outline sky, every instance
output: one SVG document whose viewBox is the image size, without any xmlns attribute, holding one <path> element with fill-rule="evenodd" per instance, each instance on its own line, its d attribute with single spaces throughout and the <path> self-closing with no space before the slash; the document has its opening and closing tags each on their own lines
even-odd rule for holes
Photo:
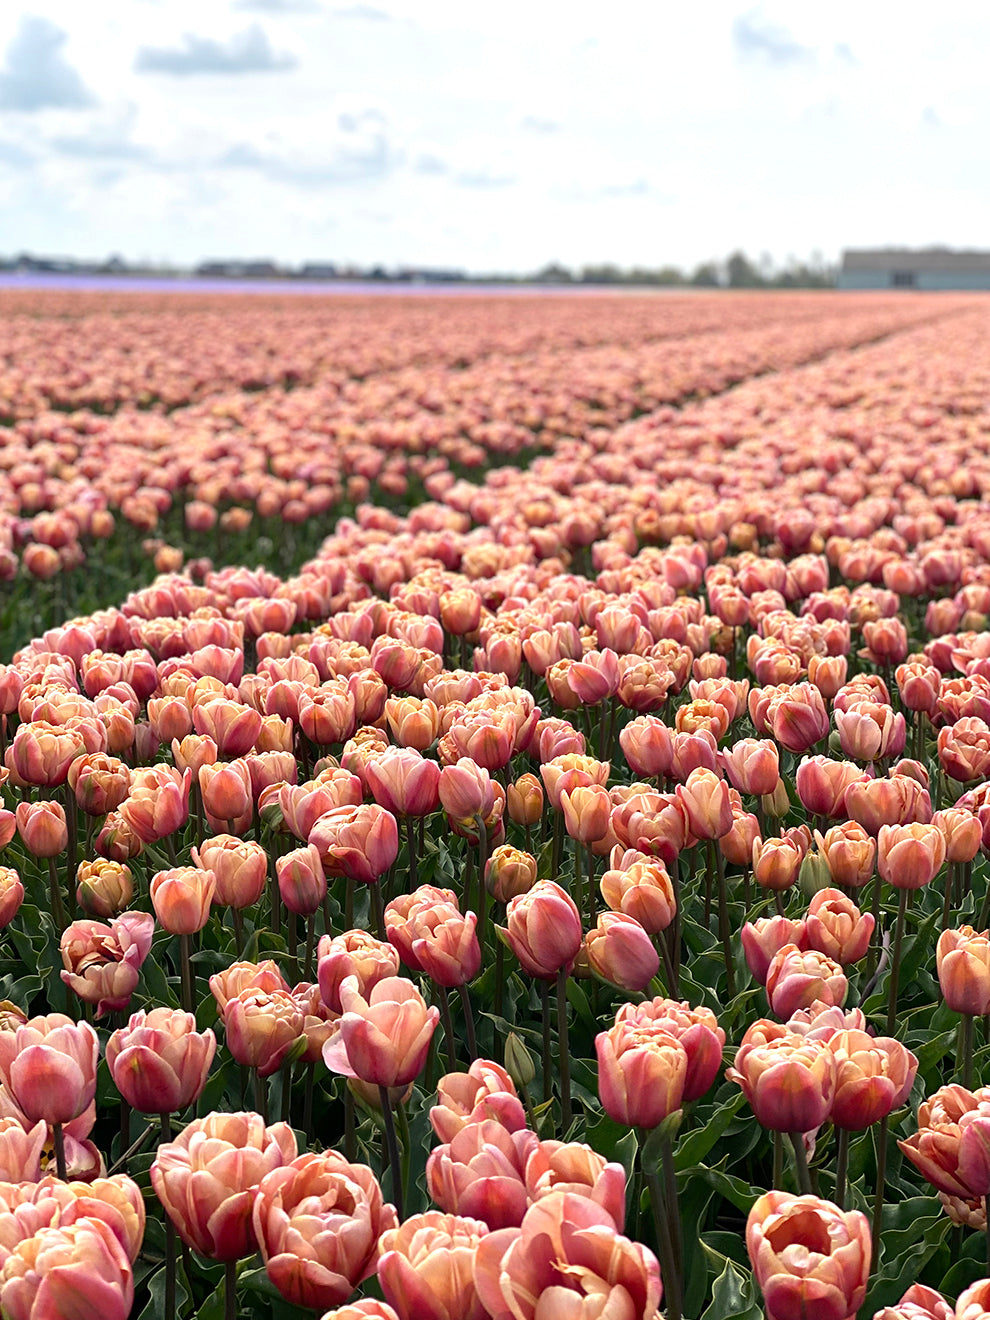
<svg viewBox="0 0 990 1320">
<path fill-rule="evenodd" d="M 845 246 L 930 245 L 990 248 L 990 5 L 953 0 L 911 11 L 883 0 L 673 4 L 668 0 L 501 0 L 495 5 L 458 0 L 6 0 L 0 8 L 0 254 L 23 252 L 188 265 L 222 257 L 464 269 L 473 273 L 534 271 L 547 263 L 692 267 L 739 249 L 779 264 L 817 252 L 832 262 Z"/>
</svg>

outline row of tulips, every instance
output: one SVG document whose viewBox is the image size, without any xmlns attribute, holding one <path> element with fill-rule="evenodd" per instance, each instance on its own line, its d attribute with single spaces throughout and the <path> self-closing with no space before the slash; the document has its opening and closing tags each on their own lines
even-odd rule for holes
<svg viewBox="0 0 990 1320">
<path fill-rule="evenodd" d="M 0 1039 L 7 1176 L 28 1203 L 123 1167 L 135 1178 L 149 1221 L 140 1254 L 108 1245 L 105 1229 L 37 1220 L 0 1271 L 0 1306 L 41 1316 L 73 1259 L 118 1282 L 117 1312 L 96 1287 L 91 1313 L 128 1314 L 136 1297 L 153 1315 L 211 1305 L 342 1307 L 340 1314 L 525 1316 L 620 1305 L 629 1316 L 731 1314 L 733 1291 L 754 1301 L 750 1268 L 772 1320 L 896 1303 L 912 1270 L 968 1307 L 978 1302 L 986 1224 L 985 1009 L 990 1006 L 986 874 L 987 584 L 982 415 L 943 407 L 938 438 L 918 457 L 925 426 L 905 413 L 860 454 L 837 426 L 810 485 L 785 415 L 767 411 L 772 389 L 835 404 L 855 367 L 870 382 L 882 431 L 905 372 L 936 344 L 970 354 L 983 321 L 965 308 L 940 325 L 670 414 L 634 420 L 608 440 L 579 439 L 521 473 L 502 467 L 477 486 L 443 479 L 407 518 L 365 505 L 294 579 L 242 568 L 161 577 L 122 603 L 49 629 L 0 668 L 4 768 L 3 983 L 11 998 Z M 926 361 L 935 400 L 950 371 L 941 347 Z M 943 1316 L 944 1301 L 909 1293 L 900 1304 Z M 131 1109 L 151 1120 L 132 1144 Z M 429 1106 L 443 1054 L 449 1071 Z M 723 439 L 698 438 L 706 417 Z"/>
</svg>

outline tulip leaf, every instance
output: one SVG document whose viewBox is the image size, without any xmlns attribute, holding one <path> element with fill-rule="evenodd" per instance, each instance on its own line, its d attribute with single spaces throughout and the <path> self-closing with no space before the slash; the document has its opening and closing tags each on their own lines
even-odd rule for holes
<svg viewBox="0 0 990 1320">
<path fill-rule="evenodd" d="M 597 1034 L 599 1025 L 591 1010 L 587 996 L 577 980 L 573 977 L 569 977 L 567 981 L 567 1000 L 576 1013 L 581 1022 L 592 1032 Z"/>
<path fill-rule="evenodd" d="M 739 1178 L 726 1173 L 721 1169 L 714 1169 L 700 1163 L 692 1168 L 681 1171 L 686 1178 L 696 1175 L 703 1179 L 744 1214 L 748 1214 L 754 1203 L 763 1192 Z"/>
<path fill-rule="evenodd" d="M 150 1294 L 149 1302 L 138 1315 L 137 1320 L 157 1320 L 165 1314 L 165 1293 L 166 1271 L 164 1266 L 154 1272 L 146 1281 Z M 176 1313 L 181 1315 L 189 1299 L 182 1270 L 174 1270 L 176 1302 Z"/>
<path fill-rule="evenodd" d="M 702 1320 L 761 1320 L 762 1308 L 756 1296 L 756 1288 L 750 1273 L 741 1269 L 729 1259 L 725 1257 L 725 1263 L 713 1286 L 711 1303 L 701 1316 Z M 706 1252 L 711 1256 L 718 1256 L 706 1245 Z"/>
<path fill-rule="evenodd" d="M 675 1166 L 679 1172 L 702 1162 L 716 1143 L 722 1137 L 736 1115 L 745 1103 L 745 1094 L 740 1090 L 711 1116 L 702 1128 L 689 1133 L 680 1140 L 675 1151 Z"/>
</svg>

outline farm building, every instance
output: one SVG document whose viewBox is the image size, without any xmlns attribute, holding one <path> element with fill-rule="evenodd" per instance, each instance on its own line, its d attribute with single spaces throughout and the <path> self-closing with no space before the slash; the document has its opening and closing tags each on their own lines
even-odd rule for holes
<svg viewBox="0 0 990 1320">
<path fill-rule="evenodd" d="M 990 290 L 990 251 L 965 251 L 940 248 L 918 249 L 887 248 L 883 249 L 853 249 L 844 251 L 838 278 L 838 288 L 851 290 L 900 288 L 922 290 Z"/>
</svg>

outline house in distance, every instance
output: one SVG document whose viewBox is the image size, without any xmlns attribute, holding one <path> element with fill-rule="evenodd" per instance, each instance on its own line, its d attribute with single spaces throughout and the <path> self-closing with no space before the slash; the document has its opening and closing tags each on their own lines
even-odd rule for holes
<svg viewBox="0 0 990 1320">
<path fill-rule="evenodd" d="M 844 251 L 837 281 L 838 288 L 852 290 L 906 289 L 923 290 L 990 290 L 990 251 L 966 250 L 953 250 L 946 248 L 911 249 L 903 248 L 884 248 L 880 249 L 849 249 Z"/>
</svg>

